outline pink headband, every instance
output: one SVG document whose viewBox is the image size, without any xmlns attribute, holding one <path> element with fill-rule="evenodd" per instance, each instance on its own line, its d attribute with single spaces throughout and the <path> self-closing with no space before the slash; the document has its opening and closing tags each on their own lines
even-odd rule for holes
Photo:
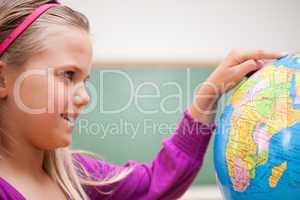
<svg viewBox="0 0 300 200">
<path fill-rule="evenodd" d="M 28 16 L 10 33 L 4 40 L 0 45 L 0 58 L 10 46 L 26 29 L 35 21 L 44 13 L 49 9 L 53 7 L 55 7 L 59 5 L 59 3 L 51 3 L 47 4 L 44 4 L 37 8 Z"/>
</svg>

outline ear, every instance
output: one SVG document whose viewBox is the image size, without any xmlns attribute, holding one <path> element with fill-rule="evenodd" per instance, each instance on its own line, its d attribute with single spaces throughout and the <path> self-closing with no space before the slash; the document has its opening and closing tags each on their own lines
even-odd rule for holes
<svg viewBox="0 0 300 200">
<path fill-rule="evenodd" d="M 7 78 L 7 67 L 8 67 L 6 63 L 0 60 L 0 99 L 3 99 L 7 97 L 8 95 Z"/>
</svg>

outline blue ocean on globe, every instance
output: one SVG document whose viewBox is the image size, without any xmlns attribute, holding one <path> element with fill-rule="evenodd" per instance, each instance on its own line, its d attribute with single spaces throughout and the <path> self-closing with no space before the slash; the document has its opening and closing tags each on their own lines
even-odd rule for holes
<svg viewBox="0 0 300 200">
<path fill-rule="evenodd" d="M 214 144 L 214 162 L 217 178 L 218 185 L 222 193 L 225 200 L 300 200 L 300 55 L 293 54 L 268 64 L 250 77 L 236 88 L 230 97 L 218 120 Z"/>
</svg>

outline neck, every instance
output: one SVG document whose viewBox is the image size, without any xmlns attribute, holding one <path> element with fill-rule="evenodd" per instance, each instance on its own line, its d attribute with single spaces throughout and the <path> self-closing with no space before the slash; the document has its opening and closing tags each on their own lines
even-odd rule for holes
<svg viewBox="0 0 300 200">
<path fill-rule="evenodd" d="M 12 140 L 2 141 L 2 145 L 5 150 L 1 150 L 0 169 L 5 168 L 5 172 L 10 171 L 16 175 L 29 176 L 36 178 L 40 177 L 41 175 L 45 173 L 43 169 L 44 151 L 40 150 L 29 144 L 25 141 L 15 140 L 10 139 Z"/>
</svg>

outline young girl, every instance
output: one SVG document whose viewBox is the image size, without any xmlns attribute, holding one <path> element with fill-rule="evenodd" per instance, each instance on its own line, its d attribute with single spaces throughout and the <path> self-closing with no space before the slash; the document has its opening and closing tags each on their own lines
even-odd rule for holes
<svg viewBox="0 0 300 200">
<path fill-rule="evenodd" d="M 129 161 L 122 166 L 107 163 L 91 155 L 78 152 L 72 152 L 67 148 L 71 144 L 72 130 L 80 113 L 89 101 L 85 83 L 91 71 L 92 51 L 92 46 L 89 35 L 89 26 L 88 21 L 82 14 L 52 0 L 0 0 L 0 123 L 1 127 L 0 138 L 1 145 L 0 152 L 0 200 L 7 200 L 61 200 L 65 199 L 84 200 L 90 199 L 131 200 L 177 199 L 187 190 L 200 169 L 212 131 L 215 127 L 211 117 L 211 113 L 215 107 L 217 101 L 222 94 L 242 80 L 245 75 L 261 68 L 261 60 L 268 59 L 276 59 L 283 54 L 258 51 L 233 51 L 210 76 L 207 81 L 199 90 L 192 105 L 185 111 L 182 119 L 173 135 L 164 141 L 164 146 L 150 165 Z"/>
</svg>

